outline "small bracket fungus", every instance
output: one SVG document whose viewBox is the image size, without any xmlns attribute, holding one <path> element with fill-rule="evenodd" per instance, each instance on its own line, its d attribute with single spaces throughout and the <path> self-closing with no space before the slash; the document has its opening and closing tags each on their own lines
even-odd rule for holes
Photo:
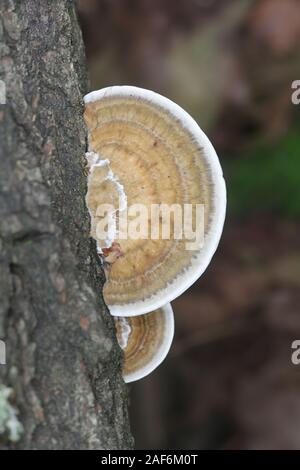
<svg viewBox="0 0 300 470">
<path fill-rule="evenodd" d="M 209 140 L 190 115 L 170 100 L 150 91 L 128 86 L 115 86 L 90 93 L 85 96 L 85 118 L 88 129 L 89 152 L 87 156 L 89 168 L 87 202 L 91 217 L 91 235 L 96 239 L 99 253 L 110 267 L 104 289 L 104 297 L 112 315 L 125 317 L 144 314 L 159 309 L 180 295 L 198 279 L 207 267 L 217 247 L 223 228 L 226 204 L 226 190 L 221 168 L 217 155 Z"/>
<path fill-rule="evenodd" d="M 167 305 L 153 312 L 144 315 L 127 317 L 115 317 L 115 321 L 118 341 L 124 352 L 123 379 L 127 383 L 141 379 L 151 373 L 165 358 L 171 346 L 174 334 L 174 317 L 171 305 Z"/>
</svg>

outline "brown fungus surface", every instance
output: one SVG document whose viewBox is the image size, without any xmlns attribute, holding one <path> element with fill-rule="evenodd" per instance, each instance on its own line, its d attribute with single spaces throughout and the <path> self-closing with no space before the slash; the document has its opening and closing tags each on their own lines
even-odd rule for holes
<svg viewBox="0 0 300 470">
<path fill-rule="evenodd" d="M 167 305 L 153 312 L 144 315 L 127 317 L 115 317 L 115 321 L 118 341 L 124 352 L 123 377 L 126 383 L 141 379 L 153 371 L 165 358 L 171 346 L 174 333 L 174 321 L 173 312 L 170 304 Z"/>
<path fill-rule="evenodd" d="M 226 202 L 225 186 L 219 161 L 209 140 L 190 116 L 173 102 L 153 92 L 132 87 L 111 87 L 85 96 L 85 118 L 89 133 L 90 168 L 87 201 L 92 221 L 92 234 L 100 248 L 107 247 L 114 242 L 119 246 L 122 256 L 117 257 L 111 265 L 107 281 L 104 287 L 104 297 L 113 315 L 122 316 L 138 315 L 155 310 L 175 298 L 187 289 L 205 270 L 218 244 L 224 221 Z M 184 210 L 186 205 L 192 205 L 193 228 L 196 228 L 196 204 L 204 207 L 203 229 L 204 239 L 193 250 L 187 249 L 190 239 L 183 233 L 181 239 L 176 239 L 172 222 L 169 239 L 151 239 L 151 207 L 162 204 L 172 207 L 175 203 Z M 100 240 L 95 232 L 96 219 L 96 206 L 100 203 L 116 204 L 112 216 L 117 220 L 121 213 L 136 204 L 143 204 L 147 209 L 149 226 L 148 237 L 119 239 L 117 231 L 112 233 L 108 240 Z M 165 218 L 159 217 L 160 230 L 164 228 Z"/>
</svg>

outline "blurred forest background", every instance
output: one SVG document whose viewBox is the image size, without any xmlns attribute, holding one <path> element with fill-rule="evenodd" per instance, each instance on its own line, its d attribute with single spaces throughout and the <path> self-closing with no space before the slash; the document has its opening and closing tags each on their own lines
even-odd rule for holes
<svg viewBox="0 0 300 470">
<path fill-rule="evenodd" d="M 92 90 L 115 84 L 130 84 L 152 89 L 169 97 L 191 113 L 211 139 L 221 160 L 228 188 L 228 213 L 221 244 L 207 272 L 192 288 L 174 303 L 176 330 L 174 345 L 163 365 L 147 378 L 132 385 L 131 416 L 137 448 L 194 449 L 261 449 L 300 448 L 300 368 L 291 363 L 291 342 L 300 338 L 300 248 L 299 242 L 300 188 L 300 108 L 291 103 L 291 83 L 300 77 L 300 0 L 79 0 L 78 8 L 86 46 Z"/>
</svg>

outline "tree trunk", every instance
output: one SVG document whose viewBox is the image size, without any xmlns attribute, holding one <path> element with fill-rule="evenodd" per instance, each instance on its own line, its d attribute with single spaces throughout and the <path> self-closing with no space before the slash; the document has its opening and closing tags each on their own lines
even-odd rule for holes
<svg viewBox="0 0 300 470">
<path fill-rule="evenodd" d="M 0 77 L 6 86 L 6 103 L 0 107 L 0 337 L 6 344 L 6 365 L 0 365 L 0 448 L 45 449 L 126 449 L 132 446 L 127 407 L 127 392 L 120 373 L 121 353 L 116 340 L 113 322 L 102 299 L 103 272 L 97 258 L 94 244 L 89 237 L 89 216 L 85 205 L 86 181 L 83 170 L 86 141 L 86 131 L 82 117 L 83 111 L 82 97 L 86 91 L 86 81 L 83 44 L 73 2 L 68 0 L 0 0 L 1 10 L 0 35 L 1 45 L 0 50 L 1 60 Z"/>
</svg>

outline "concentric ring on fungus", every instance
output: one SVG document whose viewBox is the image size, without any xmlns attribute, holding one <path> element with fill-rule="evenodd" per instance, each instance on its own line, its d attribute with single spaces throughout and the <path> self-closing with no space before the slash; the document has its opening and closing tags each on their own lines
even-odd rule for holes
<svg viewBox="0 0 300 470">
<path fill-rule="evenodd" d="M 138 380 L 148 375 L 157 367 L 158 367 L 165 358 L 171 346 L 174 334 L 174 317 L 171 305 L 167 305 L 153 312 L 143 315 L 127 317 L 115 317 L 115 321 L 118 341 L 124 352 L 123 377 L 124 381 L 128 383 Z"/>
<path fill-rule="evenodd" d="M 224 222 L 226 203 L 226 190 L 221 168 L 217 155 L 209 140 L 190 115 L 172 101 L 154 92 L 129 86 L 115 86 L 92 92 L 85 96 L 85 118 L 88 128 L 89 150 L 94 157 L 90 159 L 90 169 L 93 170 L 93 161 L 98 163 L 98 167 L 107 165 L 106 177 L 97 185 L 96 173 L 90 170 L 87 199 L 93 225 L 96 221 L 95 206 L 100 203 L 115 201 L 118 193 L 122 202 L 114 216 L 118 217 L 123 209 L 137 203 L 146 205 L 149 209 L 152 204 L 179 204 L 183 209 L 185 204 L 204 205 L 204 243 L 194 250 L 186 250 L 187 239 L 133 239 L 120 240 L 116 232 L 109 241 L 99 240 L 92 230 L 92 235 L 97 241 L 99 247 L 104 248 L 115 242 L 123 256 L 116 257 L 110 267 L 107 281 L 104 287 L 104 298 L 113 316 L 131 316 L 144 314 L 156 310 L 180 295 L 199 278 L 208 265 L 218 245 Z M 193 211 L 193 222 L 197 221 Z"/>
</svg>

